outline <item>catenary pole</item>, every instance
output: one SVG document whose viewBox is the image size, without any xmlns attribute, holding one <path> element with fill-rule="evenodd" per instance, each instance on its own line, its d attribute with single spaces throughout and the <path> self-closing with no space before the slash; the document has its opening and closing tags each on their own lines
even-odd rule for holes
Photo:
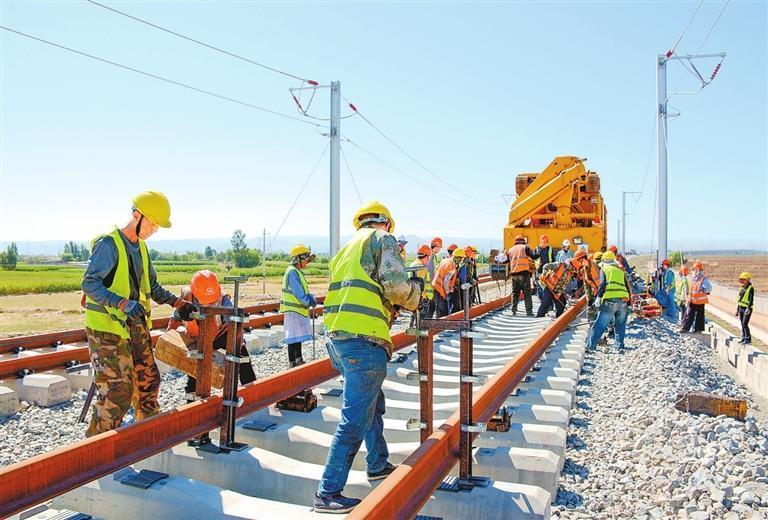
<svg viewBox="0 0 768 520">
<path fill-rule="evenodd" d="M 331 140 L 330 149 L 330 235 L 329 253 L 332 258 L 340 249 L 340 81 L 331 82 L 330 131 L 330 136 Z"/>
</svg>

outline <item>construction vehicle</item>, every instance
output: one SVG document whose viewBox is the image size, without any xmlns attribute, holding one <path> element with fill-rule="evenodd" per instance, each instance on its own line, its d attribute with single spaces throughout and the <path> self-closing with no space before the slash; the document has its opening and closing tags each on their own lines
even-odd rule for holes
<svg viewBox="0 0 768 520">
<path fill-rule="evenodd" d="M 551 246 L 557 250 L 566 238 L 572 245 L 572 251 L 580 247 L 586 248 L 589 252 L 606 250 L 607 245 L 606 210 L 600 190 L 600 180 L 598 174 L 585 168 L 584 163 L 586 159 L 570 156 L 556 157 L 541 173 L 524 173 L 517 175 L 515 184 L 517 197 L 510 208 L 508 224 L 504 228 L 503 244 L 506 250 L 513 246 L 515 235 L 523 235 L 532 248 L 537 246 L 540 235 L 547 235 Z"/>
</svg>

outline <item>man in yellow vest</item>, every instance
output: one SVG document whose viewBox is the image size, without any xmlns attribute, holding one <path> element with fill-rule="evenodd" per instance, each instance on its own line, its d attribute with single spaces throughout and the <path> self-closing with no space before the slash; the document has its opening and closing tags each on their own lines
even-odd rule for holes
<svg viewBox="0 0 768 520">
<path fill-rule="evenodd" d="M 152 416 L 160 411 L 158 400 L 160 375 L 153 356 L 150 334 L 150 299 L 160 304 L 168 304 L 187 313 L 194 309 L 193 305 L 174 295 L 159 284 L 144 241 L 156 232 L 159 227 L 170 228 L 170 204 L 162 193 L 149 191 L 137 195 L 133 200 L 132 219 L 122 228 L 97 237 L 92 243 L 92 254 L 82 282 L 84 297 L 86 328 L 91 360 L 95 373 L 94 381 L 97 391 L 90 423 L 86 433 L 88 437 L 117 428 L 133 403 L 137 421 Z"/>
<path fill-rule="evenodd" d="M 600 275 L 600 284 L 595 302 L 599 307 L 598 317 L 592 325 L 587 338 L 587 346 L 595 349 L 603 334 L 613 320 L 614 324 L 617 351 L 623 352 L 624 347 L 624 340 L 631 289 L 628 282 L 625 271 L 617 265 L 615 253 L 608 251 L 602 255 L 602 269 Z"/>
<path fill-rule="evenodd" d="M 681 322 L 685 320 L 686 311 L 691 288 L 691 282 L 689 276 L 689 270 L 687 266 L 682 266 L 677 275 L 675 285 L 675 302 L 680 312 L 680 320 Z"/>
<path fill-rule="evenodd" d="M 302 271 L 316 256 L 304 245 L 300 244 L 292 248 L 290 263 L 286 270 L 283 278 L 281 302 L 279 312 L 284 313 L 284 328 L 288 350 L 289 368 L 304 364 L 302 349 L 302 342 L 312 339 L 313 333 L 310 317 L 310 309 L 314 308 L 317 304 L 316 298 L 309 291 L 307 282 Z"/>
<path fill-rule="evenodd" d="M 517 235 L 514 240 L 514 244 L 509 250 L 507 254 L 510 266 L 510 276 L 512 280 L 512 313 L 516 316 L 521 291 L 524 298 L 524 303 L 527 316 L 533 316 L 532 303 L 531 268 L 534 264 L 535 259 L 534 254 L 526 244 L 525 238 L 521 235 Z"/>
<path fill-rule="evenodd" d="M 321 513 L 345 513 L 353 509 L 361 500 L 342 496 L 352 462 L 362 442 L 366 444 L 367 478 L 372 481 L 385 478 L 395 469 L 388 461 L 388 450 L 383 434 L 384 395 L 381 388 L 387 372 L 387 364 L 393 349 L 390 327 L 398 306 L 413 311 L 417 309 L 423 286 L 415 279 L 409 279 L 393 235 L 395 223 L 388 209 L 377 200 L 363 205 L 355 214 L 352 221 L 357 233 L 329 262 L 330 283 L 324 304 L 324 320 L 329 342 L 327 346 L 331 363 L 343 376 L 343 406 L 340 420 L 332 440 L 322 478 L 314 498 L 314 511 Z"/>
</svg>

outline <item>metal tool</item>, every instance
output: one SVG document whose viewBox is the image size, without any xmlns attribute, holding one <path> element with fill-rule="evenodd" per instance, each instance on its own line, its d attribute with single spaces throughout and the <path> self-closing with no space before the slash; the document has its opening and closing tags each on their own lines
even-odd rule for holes
<svg viewBox="0 0 768 520">
<path fill-rule="evenodd" d="M 94 396 L 96 391 L 96 384 L 92 381 L 90 386 L 84 403 L 78 419 L 78 423 L 85 423 L 87 418 L 88 410 L 91 405 Z"/>
</svg>

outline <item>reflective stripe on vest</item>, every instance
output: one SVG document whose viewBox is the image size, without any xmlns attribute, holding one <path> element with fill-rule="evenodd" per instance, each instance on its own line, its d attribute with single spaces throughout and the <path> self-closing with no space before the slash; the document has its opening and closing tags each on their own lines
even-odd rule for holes
<svg viewBox="0 0 768 520">
<path fill-rule="evenodd" d="M 441 261 L 436 270 L 432 283 L 435 290 L 444 298 L 446 298 L 446 291 L 444 285 L 444 281 L 447 276 L 452 273 L 449 283 L 449 290 L 453 290 L 454 285 L 458 274 L 456 266 L 452 257 L 448 257 Z"/>
<path fill-rule="evenodd" d="M 298 273 L 299 280 L 305 293 L 308 293 L 308 286 L 305 278 L 302 272 L 293 265 L 291 265 L 285 270 L 282 287 L 282 295 L 279 310 L 280 313 L 289 312 L 294 312 L 305 317 L 309 317 L 309 312 L 308 307 L 299 301 L 292 291 L 288 281 L 290 273 L 294 272 Z"/>
<path fill-rule="evenodd" d="M 416 276 L 424 280 L 424 286 L 423 297 L 431 301 L 434 297 L 434 290 L 429 279 L 429 274 L 427 269 L 425 265 L 418 259 L 413 261 L 410 265 L 410 267 L 422 267 L 424 268 L 416 272 Z"/>
<path fill-rule="evenodd" d="M 694 279 L 692 281 L 690 303 L 699 305 L 708 303 L 708 295 L 702 291 L 703 283 L 705 279 L 704 274 L 699 276 L 694 276 Z"/>
<path fill-rule="evenodd" d="M 130 335 L 126 320 L 126 314 L 118 308 L 103 306 L 94 301 L 90 297 L 86 297 L 85 314 L 86 326 L 92 330 L 115 334 L 125 339 L 130 339 Z M 107 289 L 121 297 L 126 299 L 130 298 L 130 279 L 128 255 L 122 238 L 118 229 L 116 227 L 112 232 L 95 238 L 91 243 L 91 250 L 98 239 L 110 239 L 114 241 L 118 255 L 114 277 L 111 284 Z M 138 289 L 139 301 L 144 309 L 147 323 L 151 323 L 149 297 L 150 293 L 149 280 L 149 259 L 146 244 L 140 238 L 138 242 L 141 255 L 142 265 L 142 278 Z"/>
<path fill-rule="evenodd" d="M 742 295 L 740 297 L 738 303 L 738 307 L 749 308 L 750 306 L 750 296 L 754 289 L 753 285 L 749 283 L 745 288 Z"/>
<path fill-rule="evenodd" d="M 368 275 L 362 267 L 361 262 L 363 247 L 369 240 L 375 230 L 371 228 L 360 228 L 354 236 L 334 257 L 329 263 L 330 283 L 324 303 L 324 323 L 328 332 L 341 331 L 348 333 L 379 338 L 391 344 L 390 327 L 390 313 L 385 306 L 383 298 L 383 288 Z"/>
<path fill-rule="evenodd" d="M 523 244 L 517 244 L 510 248 L 508 255 L 510 266 L 510 273 L 513 274 L 528 271 L 530 270 L 531 264 L 530 260 L 526 253 L 526 246 Z"/>
<path fill-rule="evenodd" d="M 620 268 L 613 265 L 604 265 L 603 270 L 606 281 L 606 288 L 603 296 L 603 300 L 620 298 L 621 299 L 629 298 L 629 294 L 625 282 L 625 272 Z"/>
</svg>

